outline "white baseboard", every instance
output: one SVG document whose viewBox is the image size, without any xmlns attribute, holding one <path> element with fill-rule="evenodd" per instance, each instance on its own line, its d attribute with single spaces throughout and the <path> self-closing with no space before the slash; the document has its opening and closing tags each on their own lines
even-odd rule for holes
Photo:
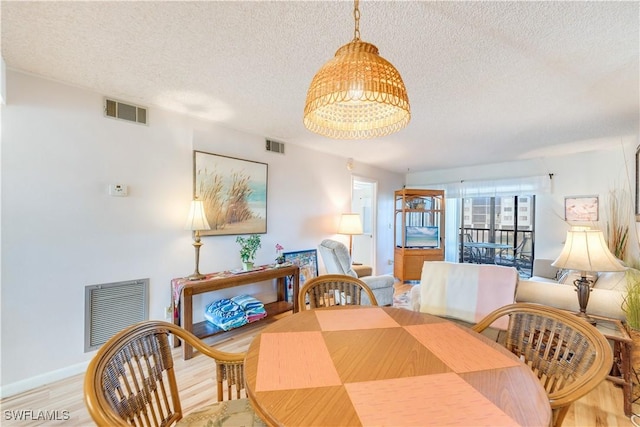
<svg viewBox="0 0 640 427">
<path fill-rule="evenodd" d="M 84 373 L 90 361 L 86 361 L 65 368 L 53 371 L 13 383 L 5 385 L 0 387 L 0 398 L 3 398 L 15 395 L 57 381 L 79 374 Z"/>
</svg>

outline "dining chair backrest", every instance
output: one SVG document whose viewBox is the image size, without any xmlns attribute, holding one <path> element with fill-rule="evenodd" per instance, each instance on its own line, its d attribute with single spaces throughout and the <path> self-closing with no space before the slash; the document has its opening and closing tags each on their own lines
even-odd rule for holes
<svg viewBox="0 0 640 427">
<path fill-rule="evenodd" d="M 594 327 L 574 314 L 551 307 L 528 303 L 517 303 L 501 307 L 488 315 L 472 328 L 480 333 L 496 320 L 509 315 L 509 323 L 506 335 L 505 347 L 526 363 L 541 381 L 548 395 L 553 414 L 553 426 L 557 427 L 561 425 L 572 402 L 580 398 L 595 388 L 608 374 L 612 366 L 613 358 L 611 349 L 605 337 Z"/>
<path fill-rule="evenodd" d="M 311 279 L 306 282 L 298 294 L 300 310 L 304 310 L 337 305 L 361 305 L 363 292 L 368 296 L 371 305 L 378 306 L 377 301 L 372 291 L 365 282 L 357 278 L 346 275 L 328 274 L 330 275 L 322 275 Z"/>
<path fill-rule="evenodd" d="M 98 351 L 90 363 L 85 376 L 84 391 L 85 402 L 91 416 L 98 426 L 127 426 L 134 425 L 157 426 L 171 426 L 183 418 L 183 412 L 175 373 L 169 334 L 173 334 L 186 341 L 203 354 L 215 360 L 217 385 L 217 400 L 221 402 L 226 399 L 240 399 L 240 393 L 244 386 L 244 361 L 245 353 L 228 353 L 214 349 L 186 330 L 174 324 L 158 321 L 144 321 L 126 328 L 107 341 Z M 229 416 L 223 402 L 209 412 L 215 414 L 214 421 L 219 421 L 218 416 Z M 247 400 L 246 405 L 233 404 L 242 411 L 249 410 L 251 419 L 254 415 Z"/>
</svg>

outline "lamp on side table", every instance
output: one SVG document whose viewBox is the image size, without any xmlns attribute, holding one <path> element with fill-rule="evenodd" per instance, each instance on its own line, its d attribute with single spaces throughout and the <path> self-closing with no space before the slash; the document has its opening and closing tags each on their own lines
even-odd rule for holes
<svg viewBox="0 0 640 427">
<path fill-rule="evenodd" d="M 190 280 L 201 280 L 207 277 L 199 272 L 199 251 L 202 244 L 200 240 L 200 231 L 210 229 L 206 216 L 203 203 L 202 201 L 195 199 L 191 203 L 190 211 L 184 229 L 193 231 L 193 237 L 194 241 L 193 245 L 195 249 L 195 272 L 187 278 Z"/>
<path fill-rule="evenodd" d="M 591 229 L 587 227 L 573 227 L 567 234 L 564 247 L 560 255 L 551 265 L 556 267 L 576 270 L 580 271 L 581 277 L 574 282 L 578 296 L 580 311 L 578 315 L 590 323 L 595 325 L 596 321 L 587 315 L 586 310 L 593 281 L 586 278 L 587 272 L 607 272 L 622 271 L 626 269 L 620 262 L 609 250 L 605 241 L 602 231 Z"/>
</svg>

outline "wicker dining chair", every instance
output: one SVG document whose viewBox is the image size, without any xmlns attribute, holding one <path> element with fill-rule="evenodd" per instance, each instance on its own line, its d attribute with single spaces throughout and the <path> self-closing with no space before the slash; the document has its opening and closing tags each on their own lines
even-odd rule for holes
<svg viewBox="0 0 640 427">
<path fill-rule="evenodd" d="M 126 328 L 107 341 L 98 351 L 88 366 L 84 382 L 84 399 L 90 415 L 98 426 L 161 426 L 246 425 L 264 425 L 261 419 L 255 414 L 246 398 L 240 398 L 244 383 L 244 353 L 227 353 L 211 348 L 190 332 L 173 324 L 160 321 L 144 321 Z M 169 334 L 174 334 L 191 345 L 203 354 L 215 360 L 217 385 L 217 402 L 213 403 L 184 416 L 175 373 Z"/>
<path fill-rule="evenodd" d="M 604 380 L 611 369 L 613 361 L 612 351 L 607 340 L 596 328 L 575 315 L 552 307 L 528 303 L 516 303 L 499 308 L 488 315 L 472 328 L 477 332 L 481 332 L 497 319 L 507 315 L 510 317 L 504 346 L 526 363 L 541 381 L 548 395 L 553 414 L 552 425 L 557 427 L 561 425 L 572 403 L 588 393 Z"/>
<path fill-rule="evenodd" d="M 329 274 L 316 277 L 311 279 L 306 282 L 298 294 L 300 310 L 312 309 L 337 305 L 361 305 L 363 291 L 369 296 L 370 305 L 377 306 L 377 301 L 371 289 L 361 279 L 346 275 Z"/>
</svg>

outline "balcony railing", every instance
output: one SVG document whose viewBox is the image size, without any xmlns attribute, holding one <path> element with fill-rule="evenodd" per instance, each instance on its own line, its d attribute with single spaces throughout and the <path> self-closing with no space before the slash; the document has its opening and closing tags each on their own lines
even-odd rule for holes
<svg viewBox="0 0 640 427">
<path fill-rule="evenodd" d="M 459 245 L 459 262 L 494 264 L 512 266 L 517 268 L 521 277 L 528 277 L 532 275 L 534 240 L 534 233 L 529 230 L 505 230 L 499 229 L 493 230 L 485 228 L 463 228 L 459 233 L 459 243 L 462 237 L 462 242 L 487 243 L 488 245 Z M 508 246 L 508 248 L 490 247 L 494 244 Z"/>
</svg>

